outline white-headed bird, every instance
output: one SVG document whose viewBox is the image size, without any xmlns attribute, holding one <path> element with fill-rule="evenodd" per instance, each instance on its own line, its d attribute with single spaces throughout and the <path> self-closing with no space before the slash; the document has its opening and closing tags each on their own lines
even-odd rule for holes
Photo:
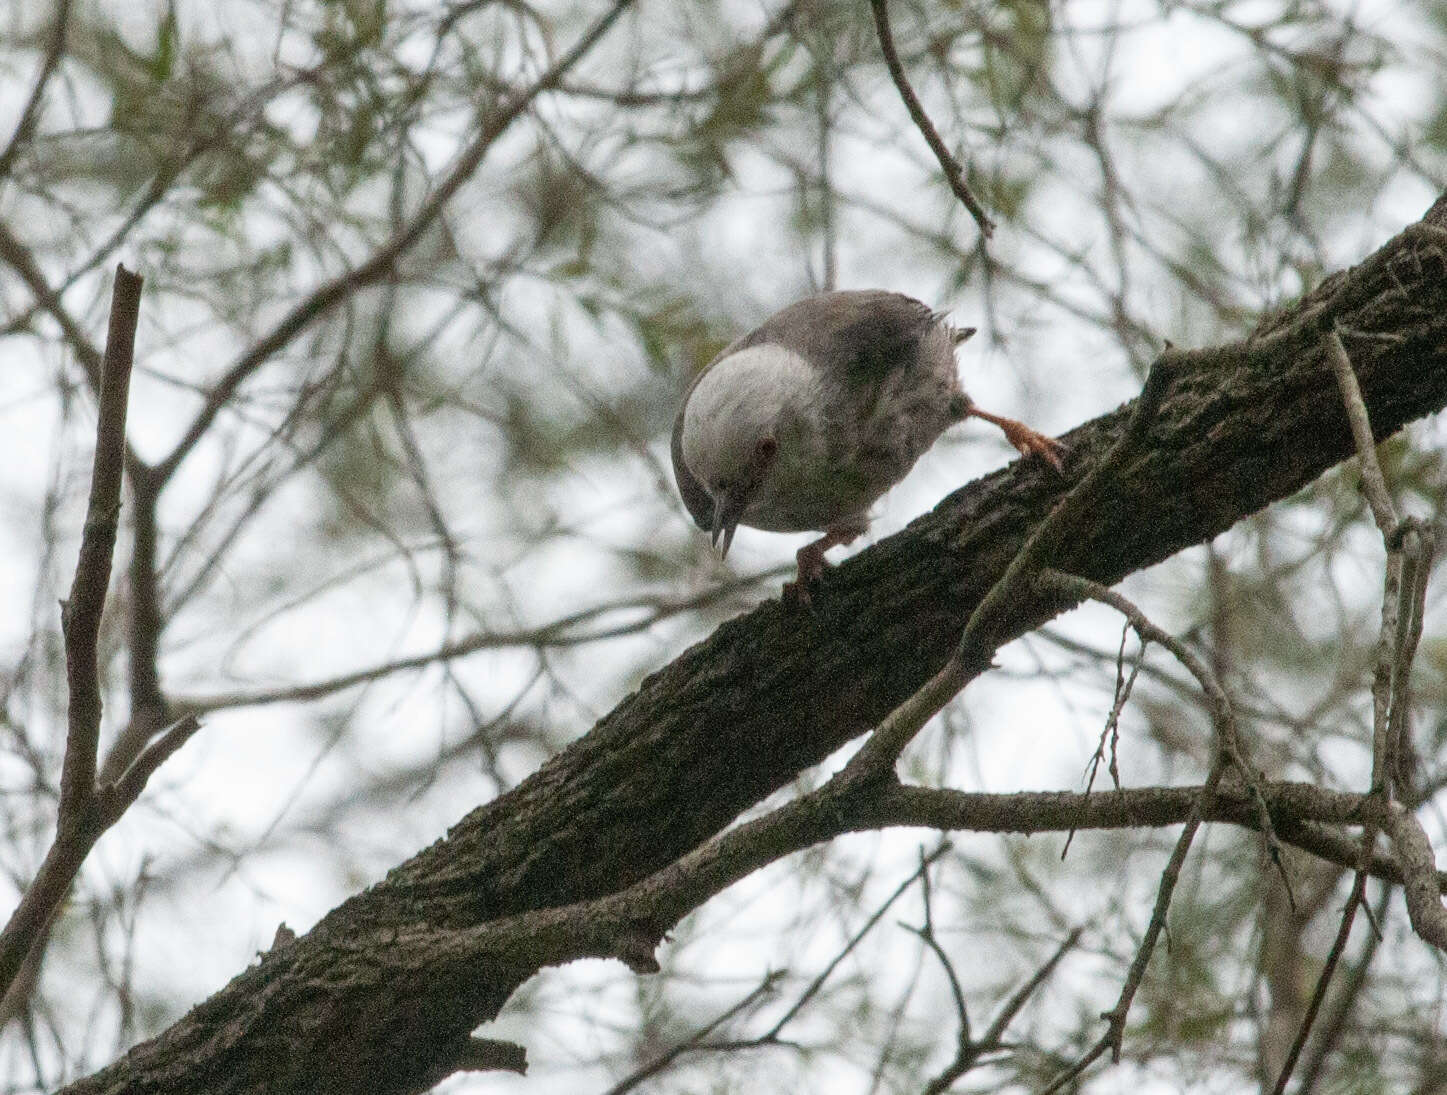
<svg viewBox="0 0 1447 1095">
<path fill-rule="evenodd" d="M 691 516 L 726 556 L 738 524 L 775 532 L 822 531 L 822 536 L 797 551 L 798 577 L 784 591 L 807 601 L 808 587 L 823 571 L 827 549 L 851 542 L 868 528 L 870 505 L 903 477 L 946 429 L 972 415 L 996 424 L 1019 452 L 1037 455 L 1059 470 L 1063 445 L 1020 422 L 984 411 L 960 388 L 954 348 L 974 333 L 974 328 L 956 328 L 917 299 L 887 291 L 846 291 L 821 294 L 788 306 L 722 351 L 688 386 L 672 432 L 672 458 L 679 491 Z"/>
</svg>

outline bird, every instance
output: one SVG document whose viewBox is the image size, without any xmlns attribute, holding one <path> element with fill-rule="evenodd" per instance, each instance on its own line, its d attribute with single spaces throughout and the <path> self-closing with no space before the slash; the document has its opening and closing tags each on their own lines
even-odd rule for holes
<svg viewBox="0 0 1447 1095">
<path fill-rule="evenodd" d="M 739 525 L 775 532 L 819 531 L 823 535 L 797 550 L 797 576 L 784 587 L 785 598 L 809 603 L 809 590 L 827 567 L 826 550 L 851 543 L 868 529 L 870 506 L 904 477 L 946 429 L 972 416 L 999 426 L 1012 447 L 1061 471 L 1065 445 L 1013 419 L 991 413 L 977 406 L 960 385 L 954 352 L 976 329 L 953 326 L 944 314 L 909 296 L 883 289 L 823 292 L 791 304 L 724 348 L 686 387 L 672 428 L 671 455 L 678 490 L 689 514 L 725 558 Z"/>
</svg>

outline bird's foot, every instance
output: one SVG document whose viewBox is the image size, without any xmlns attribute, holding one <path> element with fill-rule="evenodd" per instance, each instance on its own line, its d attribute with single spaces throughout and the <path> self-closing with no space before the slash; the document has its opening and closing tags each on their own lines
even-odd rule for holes
<svg viewBox="0 0 1447 1095">
<path fill-rule="evenodd" d="M 1058 472 L 1063 473 L 1062 457 L 1068 452 L 1068 447 L 1061 442 L 1013 419 L 1002 419 L 997 423 L 1001 428 L 1008 442 L 1024 456 L 1034 455 L 1040 457 Z"/>
<path fill-rule="evenodd" d="M 806 610 L 812 608 L 812 596 L 804 582 L 797 580 L 785 582 L 782 589 L 781 600 L 785 605 L 795 609 Z"/>
<path fill-rule="evenodd" d="M 1063 473 L 1062 457 L 1070 450 L 1065 444 L 1038 431 L 1017 420 L 991 413 L 971 404 L 966 413 L 992 423 L 1001 429 L 1009 443 L 1023 455 L 1037 455 L 1060 473 Z"/>
<path fill-rule="evenodd" d="M 801 608 L 809 608 L 812 602 L 810 587 L 816 584 L 825 571 L 834 566 L 825 557 L 824 552 L 828 546 L 834 546 L 827 537 L 804 546 L 796 554 L 797 571 L 795 580 L 786 582 L 781 595 L 785 603 Z"/>
<path fill-rule="evenodd" d="M 810 587 L 816 583 L 826 570 L 834 566 L 825 558 L 825 552 L 832 547 L 852 543 L 868 525 L 851 522 L 827 529 L 822 537 L 800 548 L 796 553 L 797 572 L 795 581 L 785 582 L 782 595 L 785 603 L 804 608 L 811 606 Z"/>
</svg>

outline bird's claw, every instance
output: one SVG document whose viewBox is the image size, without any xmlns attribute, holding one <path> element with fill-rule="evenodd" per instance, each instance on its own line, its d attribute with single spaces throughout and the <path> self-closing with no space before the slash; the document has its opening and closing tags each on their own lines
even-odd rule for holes
<svg viewBox="0 0 1447 1095">
<path fill-rule="evenodd" d="M 1041 433 L 1019 422 L 1012 422 L 1009 426 L 1003 427 L 1008 442 L 1023 455 L 1028 456 L 1034 455 L 1040 457 L 1058 473 L 1064 472 L 1062 457 L 1069 452 L 1069 447 L 1056 439 Z"/>
<path fill-rule="evenodd" d="M 796 580 L 786 582 L 783 587 L 781 597 L 784 604 L 792 608 L 803 610 L 812 609 L 812 597 L 804 582 Z"/>
<path fill-rule="evenodd" d="M 799 550 L 796 555 L 797 571 L 795 580 L 786 582 L 783 587 L 782 596 L 784 603 L 800 608 L 812 608 L 811 586 L 815 585 L 826 571 L 834 568 L 835 564 L 827 559 L 816 542 Z"/>
</svg>

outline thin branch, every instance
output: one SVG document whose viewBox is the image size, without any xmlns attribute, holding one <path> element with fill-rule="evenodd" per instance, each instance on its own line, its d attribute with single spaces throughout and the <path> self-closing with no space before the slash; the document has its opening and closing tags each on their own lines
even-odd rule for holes
<svg viewBox="0 0 1447 1095">
<path fill-rule="evenodd" d="M 428 231 L 460 189 L 471 178 L 492 146 L 541 94 L 555 88 L 565 75 L 592 49 L 634 0 L 614 0 L 612 6 L 540 77 L 510 101 L 478 118 L 479 132 L 409 222 L 399 227 L 389 240 L 359 265 L 319 286 L 238 359 L 211 390 L 201 410 L 171 452 L 154 466 L 157 486 L 166 483 L 240 387 L 259 368 L 300 334 L 311 322 L 362 289 L 394 271 L 396 264 Z"/>
<path fill-rule="evenodd" d="M 938 162 L 952 190 L 976 222 L 983 237 L 988 239 L 992 236 L 994 225 L 970 189 L 965 179 L 965 169 L 948 150 L 909 82 L 896 48 L 889 20 L 886 0 L 871 0 L 878 40 L 892 79 L 916 127 L 925 139 Z"/>
<path fill-rule="evenodd" d="M 101 619 L 107 594 L 118 523 L 125 450 L 126 412 L 142 279 L 118 265 L 114 284 L 107 345 L 103 361 L 91 489 L 80 550 L 71 592 L 62 609 L 69 694 L 68 724 L 55 837 L 40 867 L 0 935 L 0 997 L 8 990 L 33 947 L 66 897 L 85 858 L 104 828 L 94 785 L 101 713 L 98 648 Z"/>
<path fill-rule="evenodd" d="M 164 731 L 147 746 L 116 781 L 101 788 L 99 792 L 102 819 L 107 827 L 119 819 L 129 807 L 137 801 L 151 777 L 167 759 L 180 749 L 202 726 L 196 715 L 186 715 Z"/>
<path fill-rule="evenodd" d="M 64 50 L 73 0 L 56 0 L 50 39 L 47 45 L 46 53 L 34 85 L 10 141 L 0 155 L 0 180 L 8 176 L 18 153 L 33 133 L 46 88 L 58 65 Z"/>
<path fill-rule="evenodd" d="M 669 617 L 712 605 L 784 572 L 783 568 L 772 568 L 764 572 L 723 581 L 690 596 L 678 598 L 639 597 L 587 608 L 536 626 L 510 631 L 482 631 L 450 641 L 429 652 L 392 659 L 336 676 L 291 685 L 174 697 L 168 705 L 176 712 L 203 714 L 225 709 L 312 700 L 396 674 L 458 659 L 484 650 L 578 646 L 642 631 Z M 639 616 L 582 631 L 581 626 L 616 613 L 638 612 Z"/>
<path fill-rule="evenodd" d="M 1397 534 L 1388 539 L 1389 550 L 1398 545 L 1395 553 L 1400 557 L 1399 591 L 1388 685 L 1390 700 L 1386 716 L 1384 771 L 1398 798 L 1415 801 L 1414 748 L 1410 732 L 1412 666 L 1422 632 L 1426 598 L 1435 548 L 1435 533 L 1426 523 L 1409 517 L 1398 525 Z"/>
<path fill-rule="evenodd" d="M 1447 937 L 1447 918 L 1429 844 L 1426 852 L 1432 868 L 1423 867 L 1420 846 L 1427 838 L 1412 816 L 1395 802 L 1395 786 L 1405 781 L 1403 758 L 1410 750 L 1408 723 L 1411 666 L 1418 643 L 1433 543 L 1430 530 L 1414 518 L 1400 521 L 1376 454 L 1376 443 L 1368 411 L 1340 333 L 1335 325 L 1323 336 L 1325 355 L 1337 382 L 1358 455 L 1364 492 L 1387 551 L 1380 625 L 1372 687 L 1373 716 L 1371 793 L 1389 817 L 1399 814 L 1390 834 L 1407 843 L 1397 845 L 1401 862 L 1414 877 L 1408 903 L 1412 925 L 1423 938 L 1442 948 Z M 1274 1095 L 1283 1095 L 1305 1046 L 1347 943 L 1358 907 L 1370 913 L 1365 901 L 1367 866 L 1376 841 L 1378 824 L 1368 823 L 1361 834 L 1358 866 L 1337 932 L 1300 1025 L 1275 1084 Z"/>
<path fill-rule="evenodd" d="M 776 992 L 781 971 L 770 971 L 746 996 L 688 1037 L 638 1069 L 606 1091 L 603 1095 L 625 1095 L 642 1083 L 667 1069 L 680 1057 L 694 1050 L 714 1048 L 705 1040 L 722 1026 Z"/>
<path fill-rule="evenodd" d="M 1362 486 L 1377 526 L 1385 538 L 1397 527 L 1398 519 L 1375 450 L 1376 444 L 1365 403 L 1348 355 L 1338 330 L 1334 326 L 1323 336 L 1326 355 L 1342 394 L 1362 473 Z"/>
<path fill-rule="evenodd" d="M 1119 1063 L 1128 1013 L 1165 924 L 1172 897 L 1187 854 L 1201 823 L 1214 805 L 1215 793 L 1227 764 L 1225 752 L 1222 748 L 1205 782 L 1199 790 L 1188 818 L 1162 874 L 1155 903 L 1147 929 L 1137 950 L 1115 1006 L 1101 1017 L 1108 1022 L 1108 1029 L 1092 1049 L 1081 1060 L 1046 1089 L 1047 1094 L 1058 1090 L 1079 1075 L 1109 1048 L 1113 1063 Z"/>
<path fill-rule="evenodd" d="M 1225 821 L 1254 828 L 1259 822 L 1252 790 L 1221 778 L 1232 766 L 1219 763 L 1202 786 L 1137 789 L 1091 798 L 1072 792 L 1028 792 L 989 794 L 903 786 L 895 782 L 849 780 L 840 773 L 821 786 L 761 817 L 720 834 L 631 888 L 614 896 L 628 909 L 628 922 L 666 926 L 742 878 L 788 854 L 847 833 L 902 826 L 981 832 L 1038 833 L 1076 829 L 1155 827 L 1185 822 L 1190 833 L 1203 821 Z M 1261 790 L 1272 815 L 1337 824 L 1400 823 L 1378 812 L 1372 796 L 1330 791 L 1310 783 L 1264 783 Z M 1411 844 L 1412 862 L 1381 861 L 1381 877 L 1409 882 L 1409 871 L 1418 871 L 1418 886 L 1438 884 L 1428 848 L 1424 876 L 1419 845 Z M 1188 841 L 1183 841 L 1166 869 L 1156 907 L 1168 900 Z M 1406 814 L 1408 828 L 1416 820 Z"/>
<path fill-rule="evenodd" d="M 126 416 L 142 279 L 118 264 L 114 286 L 107 343 L 103 364 L 91 487 L 78 561 L 71 590 L 62 610 L 69 690 L 68 728 L 59 807 L 61 826 L 78 821 L 93 792 L 101 712 L 98 652 L 100 624 L 108 590 L 118 525 L 124 461 Z"/>
<path fill-rule="evenodd" d="M 982 1045 L 998 1047 L 1009 1024 L 1043 983 L 1047 980 L 1059 963 L 1079 942 L 1084 930 L 1078 927 L 1071 931 L 1048 960 L 1033 974 L 1031 978 L 1011 995 L 989 1026 L 981 1040 Z"/>
<path fill-rule="evenodd" d="M 1230 701 L 1214 672 L 1183 643 L 1151 622 L 1131 601 L 1100 584 L 1046 568 L 1036 582 L 1044 590 L 1074 599 L 1093 599 L 1112 606 L 1126 617 L 1143 642 L 1150 640 L 1162 645 L 1196 678 L 1207 700 L 1216 737 L 1216 756 L 1161 879 L 1151 920 L 1133 961 L 1115 1008 L 1104 1015 L 1110 1025 L 1100 1041 L 1046 1090 L 1054 1092 L 1075 1079 L 1108 1048 L 1113 1062 L 1119 1062 L 1128 1012 L 1160 934 L 1185 857 L 1202 820 L 1211 812 L 1222 775 L 1229 766 L 1238 771 L 1247 785 L 1260 831 L 1287 887 L 1288 899 L 1295 905 L 1260 777 L 1250 765 L 1241 743 Z"/>
<path fill-rule="evenodd" d="M 1313 1027 L 1338 963 L 1345 951 L 1358 906 L 1363 905 L 1367 875 L 1365 871 L 1358 870 L 1336 934 L 1314 989 L 1296 1036 L 1289 1050 L 1273 1090 L 1273 1095 L 1283 1095 Z"/>
<path fill-rule="evenodd" d="M 79 324 L 65 308 L 58 292 L 47 281 L 32 253 L 4 222 L 0 220 L 0 256 L 20 277 L 38 303 L 58 324 L 67 344 L 75 354 L 85 372 L 93 391 L 98 393 L 101 385 L 103 355 L 88 338 Z"/>
<path fill-rule="evenodd" d="M 1003 1038 L 1008 1026 L 1050 976 L 1064 956 L 1076 946 L 1082 933 L 1080 928 L 1073 929 L 1052 955 L 1034 974 L 1009 997 L 981 1038 L 977 1040 L 971 1037 L 962 994 L 953 966 L 937 940 L 927 918 L 926 927 L 916 931 L 939 959 L 947 974 L 961 1024 L 955 1058 L 925 1085 L 922 1095 L 943 1095 L 962 1076 L 976 1066 L 983 1055 L 1005 1048 Z"/>
<path fill-rule="evenodd" d="M 762 1041 L 774 1040 L 786 1025 L 793 1020 L 806 1005 L 820 990 L 841 962 L 848 956 L 883 917 L 894 903 L 918 881 L 926 877 L 930 867 L 951 848 L 950 844 L 943 840 L 934 850 L 921 858 L 919 867 L 891 893 L 840 951 L 810 983 L 805 990 L 777 1022 L 761 1037 Z"/>
<path fill-rule="evenodd" d="M 1112 706 L 1100 736 L 1096 750 L 1088 764 L 1088 775 L 1085 790 L 1087 797 L 1091 792 L 1108 744 L 1110 748 L 1110 758 L 1108 769 L 1112 777 L 1114 790 L 1120 791 L 1121 787 L 1117 757 L 1119 737 L 1119 721 L 1142 667 L 1147 644 L 1143 637 L 1128 678 L 1124 672 L 1125 645 L 1131 629 L 1128 621 L 1123 627 L 1120 645 L 1116 660 L 1116 678 Z M 1062 861 L 1067 857 L 1074 835 L 1073 830 L 1067 837 L 1061 852 Z"/>
<path fill-rule="evenodd" d="M 1315 1091 L 1324 1065 L 1340 1042 L 1349 1018 L 1367 983 L 1367 974 L 1383 938 L 1379 931 L 1368 936 L 1361 955 L 1348 972 L 1345 984 L 1341 986 L 1334 999 L 1323 1029 L 1317 1038 L 1303 1068 L 1298 1090 L 1303 1095 Z M 1384 885 L 1380 889 L 1376 910 L 1366 903 L 1362 906 L 1372 920 L 1379 920 L 1384 916 L 1392 895 L 1392 886 Z"/>
<path fill-rule="evenodd" d="M 924 926 L 916 932 L 937 957 L 946 976 L 960 1023 L 960 1045 L 967 1045 L 972 1042 L 971 1027 L 963 989 L 952 963 L 937 938 L 934 928 L 932 893 L 928 872 L 921 875 L 921 893 L 924 918 Z"/>
<path fill-rule="evenodd" d="M 133 505 L 131 557 L 128 570 L 129 596 L 128 646 L 130 677 L 130 718 L 133 723 L 145 722 L 152 731 L 165 722 L 167 706 L 159 675 L 159 644 L 164 625 L 158 579 L 157 558 L 158 535 L 157 518 L 159 498 L 148 474 L 131 475 L 131 494 Z"/>
<path fill-rule="evenodd" d="M 1218 737 L 1218 747 L 1247 784 L 1256 807 L 1257 823 L 1267 850 L 1287 889 L 1288 900 L 1294 908 L 1295 903 L 1275 829 L 1264 795 L 1260 775 L 1251 764 L 1240 737 L 1232 704 L 1212 670 L 1185 644 L 1156 625 L 1130 600 L 1101 584 L 1047 568 L 1039 576 L 1038 583 L 1041 588 L 1075 600 L 1092 599 L 1114 608 L 1127 618 L 1143 642 L 1154 641 L 1170 652 L 1197 681 L 1208 701 L 1210 714 Z"/>
</svg>

